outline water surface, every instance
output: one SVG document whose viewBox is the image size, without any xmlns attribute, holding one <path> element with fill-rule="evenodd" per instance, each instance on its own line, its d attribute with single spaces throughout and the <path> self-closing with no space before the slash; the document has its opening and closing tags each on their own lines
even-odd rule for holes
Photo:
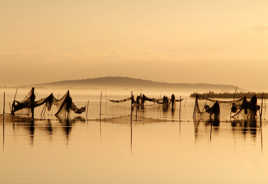
<svg viewBox="0 0 268 184">
<path fill-rule="evenodd" d="M 144 112 L 133 112 L 132 121 L 130 115 L 130 104 L 110 104 L 109 99 L 114 98 L 123 98 L 128 96 L 129 92 L 125 91 L 115 92 L 103 91 L 101 121 L 99 120 L 100 114 L 100 90 L 70 90 L 75 102 L 82 106 L 89 102 L 88 118 L 79 118 L 68 121 L 55 118 L 52 113 L 45 119 L 34 120 L 17 118 L 13 119 L 8 115 L 6 115 L 4 127 L 1 119 L 0 129 L 1 129 L 2 146 L 0 154 L 0 183 L 10 184 L 63 183 L 67 184 L 76 183 L 96 183 L 100 184 L 109 183 L 121 184 L 130 183 L 207 183 L 268 183 L 268 178 L 266 171 L 268 167 L 267 145 L 268 139 L 267 121 L 264 119 L 262 129 L 259 123 L 245 122 L 232 123 L 225 120 L 218 125 L 212 125 L 207 122 L 193 122 L 192 116 L 194 100 L 187 97 L 187 93 L 182 95 L 186 99 L 181 105 L 181 116 L 179 116 L 178 103 L 175 113 L 163 112 L 160 106 L 147 104 Z M 14 95 L 14 89 L 7 89 L 7 102 L 11 101 Z M 38 89 L 39 97 L 48 95 L 50 91 L 45 89 Z M 55 95 L 62 96 L 66 90 L 57 90 Z M 24 94 L 22 90 L 16 98 L 21 99 Z M 153 95 L 160 96 L 159 92 L 154 92 Z M 5 111 L 9 111 L 8 105 Z M 177 91 L 176 96 L 181 94 Z"/>
</svg>

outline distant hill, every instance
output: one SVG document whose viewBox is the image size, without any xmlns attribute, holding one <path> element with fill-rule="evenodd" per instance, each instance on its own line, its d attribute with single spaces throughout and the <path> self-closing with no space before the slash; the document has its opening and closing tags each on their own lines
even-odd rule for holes
<svg viewBox="0 0 268 184">
<path fill-rule="evenodd" d="M 70 80 L 58 81 L 49 83 L 37 84 L 34 86 L 39 87 L 60 87 L 77 88 L 98 87 L 116 87 L 125 88 L 129 87 L 140 88 L 156 88 L 189 89 L 199 89 L 220 90 L 233 90 L 239 87 L 232 85 L 219 84 L 197 83 L 171 83 L 159 82 L 134 78 L 126 77 L 99 77 L 101 78 L 96 78 L 76 80 Z"/>
</svg>

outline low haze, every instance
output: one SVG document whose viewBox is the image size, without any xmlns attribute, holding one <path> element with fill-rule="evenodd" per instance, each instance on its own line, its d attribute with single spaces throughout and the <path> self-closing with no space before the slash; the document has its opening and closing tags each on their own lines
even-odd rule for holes
<svg viewBox="0 0 268 184">
<path fill-rule="evenodd" d="M 252 89 L 267 89 L 266 78 L 266 71 L 268 67 L 268 14 L 267 10 L 268 2 L 263 0 L 254 1 L 250 0 L 224 0 L 220 1 L 206 0 L 202 1 L 192 0 L 141 1 L 115 0 L 91 1 L 51 0 L 42 1 L 30 0 L 9 0 L 0 2 L 0 19 L 1 23 L 0 36 L 1 41 L 0 48 L 0 58 L 1 64 L 0 81 L 2 85 L 24 84 L 55 81 L 59 80 L 88 78 L 106 76 L 128 76 L 164 82 L 188 82 L 193 83 L 200 82 L 230 84 L 237 85 L 243 88 Z"/>
</svg>

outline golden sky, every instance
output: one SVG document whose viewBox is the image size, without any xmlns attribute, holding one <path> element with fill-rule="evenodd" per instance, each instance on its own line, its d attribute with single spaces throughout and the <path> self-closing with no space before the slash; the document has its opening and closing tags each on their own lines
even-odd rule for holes
<svg viewBox="0 0 268 184">
<path fill-rule="evenodd" d="M 68 79 L 76 79 L 111 75 L 116 76 L 120 75 L 161 81 L 178 82 L 200 82 L 234 84 L 250 89 L 257 88 L 265 88 L 268 65 L 268 0 L 262 0 L 137 0 L 0 0 L 0 20 L 1 24 L 0 35 L 0 59 L 1 65 L 0 82 L 6 85 L 10 84 L 31 83 Z"/>
</svg>

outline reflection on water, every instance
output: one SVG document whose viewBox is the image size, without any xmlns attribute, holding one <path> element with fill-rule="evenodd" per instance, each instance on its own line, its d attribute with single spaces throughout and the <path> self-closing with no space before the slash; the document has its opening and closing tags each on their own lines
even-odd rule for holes
<svg viewBox="0 0 268 184">
<path fill-rule="evenodd" d="M 66 139 L 66 143 L 68 144 L 72 128 L 76 122 L 83 123 L 87 122 L 86 121 L 85 119 L 81 117 L 77 117 L 73 119 L 63 119 L 57 118 L 57 120 L 46 119 L 42 120 L 34 120 L 31 118 L 16 116 L 11 116 L 9 115 L 2 124 L 3 130 L 3 144 L 4 146 L 5 134 L 5 129 L 12 127 L 13 135 L 16 136 L 17 132 L 21 132 L 23 131 L 23 134 L 28 136 L 30 139 L 30 145 L 34 146 L 34 139 L 36 135 L 36 130 L 37 128 L 40 134 L 40 131 L 45 132 L 46 132 L 46 135 L 51 136 L 53 136 L 53 129 L 58 128 L 62 128 Z"/>
<path fill-rule="evenodd" d="M 54 129 L 62 128 L 67 144 L 68 144 L 71 134 L 72 130 L 76 123 L 88 125 L 93 121 L 87 121 L 81 117 L 77 117 L 73 119 L 63 119 L 57 118 L 57 120 L 53 120 L 49 119 L 45 120 L 33 120 L 29 118 L 11 117 L 5 119 L 5 126 L 3 126 L 3 144 L 4 146 L 5 130 L 7 128 L 12 127 L 12 131 L 14 136 L 16 136 L 16 131 L 21 132 L 24 128 L 24 134 L 28 135 L 30 139 L 30 145 L 34 146 L 34 139 L 36 135 L 36 128 L 39 134 L 41 130 L 47 133 L 45 134 L 51 137 L 57 132 Z M 202 139 L 206 133 L 210 140 L 212 139 L 214 134 L 220 135 L 221 131 L 225 132 L 228 131 L 234 135 L 239 135 L 244 138 L 249 134 L 251 139 L 256 140 L 258 137 L 258 133 L 262 133 L 262 129 L 256 120 L 254 121 L 240 120 L 236 120 L 229 122 L 221 122 L 217 120 L 215 121 L 193 121 L 194 139 L 196 144 L 199 138 Z M 151 124 L 152 127 L 155 124 L 168 124 L 169 121 L 160 121 L 149 119 L 143 118 L 144 110 L 137 112 L 133 113 L 128 117 L 111 119 L 111 121 L 105 119 L 104 123 L 100 118 L 98 125 L 99 133 L 100 138 L 102 135 L 102 129 L 103 123 L 105 124 L 109 123 L 116 124 L 123 126 L 129 123 L 130 131 L 130 143 L 131 151 L 133 151 L 133 126 L 138 126 L 147 124 Z M 183 126 L 188 126 L 192 123 L 179 120 L 179 121 L 174 120 L 173 123 L 175 128 L 178 124 L 180 134 L 183 130 Z M 172 117 L 174 117 L 174 113 L 170 112 Z M 168 125 L 172 127 L 174 126 Z"/>
<path fill-rule="evenodd" d="M 30 123 L 29 130 L 29 134 L 31 138 L 31 145 L 35 144 L 34 143 L 34 140 L 35 126 L 34 120 L 31 120 Z"/>
<path fill-rule="evenodd" d="M 46 130 L 47 128 L 48 135 L 53 135 L 53 131 L 52 124 L 50 118 L 49 120 L 48 118 L 47 123 Z"/>
<path fill-rule="evenodd" d="M 192 121 L 193 100 L 187 99 L 182 104 L 178 104 L 174 110 L 163 111 L 162 106 L 148 105 L 138 111 L 127 104 L 118 107 L 114 105 L 112 111 L 108 106 L 108 102 L 103 102 L 101 111 L 99 107 L 99 97 L 94 110 L 90 105 L 88 119 L 83 116 L 69 119 L 49 118 L 32 120 L 28 118 L 13 117 L 6 115 L 4 127 L 2 122 L 3 151 L 0 155 L 0 170 L 1 174 L 0 183 L 25 183 L 29 184 L 62 183 L 68 184 L 75 183 L 112 183 L 123 184 L 128 183 L 132 184 L 137 183 L 203 183 L 207 184 L 218 183 L 267 183 L 266 171 L 268 167 L 265 145 L 268 133 L 267 122 L 264 121 L 262 127 L 259 121 Z M 82 101 L 88 103 L 88 98 Z"/>
<path fill-rule="evenodd" d="M 77 123 L 82 124 L 86 123 L 86 119 L 79 117 L 72 119 L 63 119 L 57 118 L 57 120 L 53 120 L 49 119 L 45 120 L 33 120 L 30 118 L 22 118 L 18 116 L 8 119 L 12 121 L 6 120 L 5 125 L 7 127 L 11 126 L 15 137 L 17 131 L 20 132 L 24 129 L 24 133 L 30 138 L 30 145 L 34 146 L 34 139 L 36 135 L 36 128 L 38 131 L 46 132 L 46 135 L 53 136 L 54 129 L 60 128 L 63 130 L 67 145 L 68 144 L 71 134 L 73 126 Z M 111 123 L 121 125 L 122 121 L 129 125 L 130 129 L 130 146 L 132 150 L 133 138 L 133 125 L 136 126 L 147 124 L 155 124 L 168 123 L 168 121 L 159 121 L 153 122 L 153 120 L 144 118 L 142 117 L 143 111 L 141 111 L 134 115 L 135 118 L 133 120 L 133 115 L 129 117 L 129 121 L 125 118 L 121 119 L 114 119 Z M 249 123 L 245 121 L 232 121 L 231 124 L 233 128 L 232 131 L 239 132 L 244 135 L 249 131 L 256 137 L 257 131 L 257 122 L 251 122 Z M 202 124 L 206 127 L 213 127 L 214 132 L 220 130 L 220 121 L 207 121 L 205 122 L 194 122 L 195 138 L 198 139 L 198 133 L 199 125 Z M 103 123 L 100 118 L 99 123 L 99 136 L 102 137 L 102 123 L 110 124 L 109 120 L 105 120 Z M 181 133 L 181 127 L 182 123 L 186 123 L 187 122 L 177 121 Z M 3 136 L 5 133 L 5 128 L 3 125 Z M 238 131 L 237 127 L 239 127 L 241 131 Z M 88 124 L 93 121 L 87 121 Z M 172 122 L 176 123 L 176 120 Z M 173 125 L 176 127 L 176 124 Z"/>
<path fill-rule="evenodd" d="M 257 134 L 257 123 L 256 119 L 255 121 L 249 121 L 246 120 L 242 121 L 232 121 L 231 124 L 231 126 L 234 128 L 231 130 L 236 131 L 238 126 L 240 128 L 242 133 L 245 135 L 249 132 L 251 134 L 253 138 L 256 138 Z"/>
<path fill-rule="evenodd" d="M 52 148 L 64 153 L 71 152 L 75 156 L 74 160 L 78 159 L 79 155 L 82 154 L 82 160 L 86 159 L 83 152 L 89 153 L 91 157 L 86 157 L 90 160 L 96 159 L 105 167 L 111 167 L 119 169 L 118 172 L 122 172 L 124 169 L 133 170 L 138 165 L 142 167 L 142 162 L 151 162 L 152 166 L 146 165 L 144 169 L 150 169 L 138 175 L 128 176 L 129 178 L 121 183 L 131 180 L 137 177 L 148 177 L 144 174 L 150 170 L 156 174 L 154 162 L 166 160 L 169 164 L 162 167 L 170 167 L 169 169 L 179 169 L 178 165 L 183 164 L 185 168 L 193 167 L 183 163 L 183 159 L 187 160 L 191 158 L 191 163 L 200 162 L 200 158 L 193 156 L 199 154 L 203 155 L 204 149 L 211 149 L 208 145 L 213 143 L 215 149 L 224 146 L 225 152 L 234 152 L 229 140 L 243 140 L 252 144 L 246 137 L 250 134 L 250 139 L 255 140 L 253 143 L 257 145 L 260 143 L 256 140 L 261 136 L 261 149 L 255 146 L 251 152 L 255 149 L 258 153 L 263 150 L 263 143 L 262 130 L 257 121 L 250 122 L 246 121 L 218 122 L 218 121 L 195 122 L 175 121 L 171 122 L 167 121 L 153 121 L 145 118 L 136 120 L 136 115 L 134 112 L 132 116 L 110 120 L 100 121 L 85 121 L 83 118 L 50 120 L 35 120 L 14 118 L 6 119 L 5 124 L 5 130 L 6 140 L 3 144 L 6 153 L 11 153 L 11 150 L 23 142 L 29 137 L 28 142 L 31 147 L 37 147 L 41 151 L 35 150 L 45 158 L 45 154 L 49 153 L 49 147 L 59 140 L 66 140 L 61 143 L 67 145 L 69 149 L 64 151 L 62 148 Z M 188 177 L 181 180 L 174 176 L 162 171 L 160 175 L 154 177 L 160 177 L 162 174 L 170 178 L 169 183 L 174 183 L 187 181 Z M 193 144 L 198 148 L 197 152 L 193 152 L 188 149 L 191 144 L 191 129 L 194 130 L 194 139 Z M 104 162 L 100 160 L 112 153 L 119 164 L 111 163 L 108 159 Z M 89 181 L 92 183 L 100 183 L 87 178 L 87 176 L 94 176 L 90 174 L 82 174 L 81 177 L 85 177 L 82 183 Z M 116 181 L 117 174 L 109 174 L 106 172 L 100 172 L 105 176 Z M 113 154 L 117 154 L 129 158 L 122 163 L 121 158 Z M 130 155 L 127 152 L 128 148 L 124 148 L 124 139 L 128 142 Z M 89 169 L 89 165 L 85 165 L 79 160 L 80 166 L 84 169 Z M 175 163 L 181 161 L 182 163 L 172 165 L 169 157 L 173 157 Z M 171 153 L 173 150 L 178 155 L 185 155 L 182 157 L 177 157 Z M 21 148 L 22 153 L 30 153 L 25 148 Z M 176 140 L 175 135 L 182 137 L 182 140 Z M 214 166 L 211 161 L 207 160 L 209 166 Z M 62 166 L 53 166 L 64 170 L 68 173 Z M 206 177 L 203 181 L 213 183 Z M 200 150 L 198 145 L 204 146 L 203 151 Z M 37 162 L 41 162 L 38 157 L 33 159 Z M 102 141 L 98 143 L 98 139 L 101 135 Z M 156 181 L 151 178 L 147 178 L 151 182 Z M 167 154 L 163 158 L 158 152 L 162 154 Z M 136 160 L 136 164 L 133 163 L 132 159 Z M 48 150 L 43 150 L 42 145 Z M 94 152 L 94 157 L 89 152 Z M 180 131 L 174 131 L 179 127 Z M 123 148 L 124 154 L 120 153 Z M 149 160 L 145 161 L 144 156 Z M 203 140 L 208 140 L 207 144 Z M 20 141 L 16 140 L 19 136 Z M 103 180 L 101 183 L 107 183 Z M 125 127 L 129 128 L 129 132 Z M 59 147 L 59 143 L 55 144 Z M 218 152 L 222 156 L 223 153 Z M 6 155 L 7 159 L 11 159 Z M 102 177 L 98 173 L 97 176 Z M 185 151 L 190 153 L 185 154 Z M 150 157 L 150 154 L 155 155 Z M 76 169 L 76 164 L 73 165 Z M 49 137 L 47 141 L 44 140 Z M 101 150 L 106 152 L 102 153 Z"/>
<path fill-rule="evenodd" d="M 62 125 L 60 126 L 62 126 L 65 133 L 67 144 L 69 143 L 69 137 L 72 129 L 73 121 L 71 121 L 68 119 L 63 119 L 65 120 L 59 119 L 59 121 Z"/>
<path fill-rule="evenodd" d="M 258 136 L 256 134 L 260 132 L 262 140 L 262 128 L 255 119 L 250 121 L 248 120 L 236 120 L 229 122 L 223 121 L 225 122 L 221 122 L 217 120 L 215 121 L 207 121 L 203 122 L 197 121 L 194 122 L 194 132 L 195 142 L 198 140 L 200 132 L 199 133 L 199 128 L 202 124 L 204 126 L 206 130 L 209 129 L 210 129 L 209 136 L 211 141 L 214 132 L 215 133 L 220 134 L 221 130 L 225 132 L 228 131 L 232 132 L 233 135 L 239 135 L 245 138 L 249 133 L 251 135 L 249 136 L 252 140 L 256 140 Z"/>
</svg>

